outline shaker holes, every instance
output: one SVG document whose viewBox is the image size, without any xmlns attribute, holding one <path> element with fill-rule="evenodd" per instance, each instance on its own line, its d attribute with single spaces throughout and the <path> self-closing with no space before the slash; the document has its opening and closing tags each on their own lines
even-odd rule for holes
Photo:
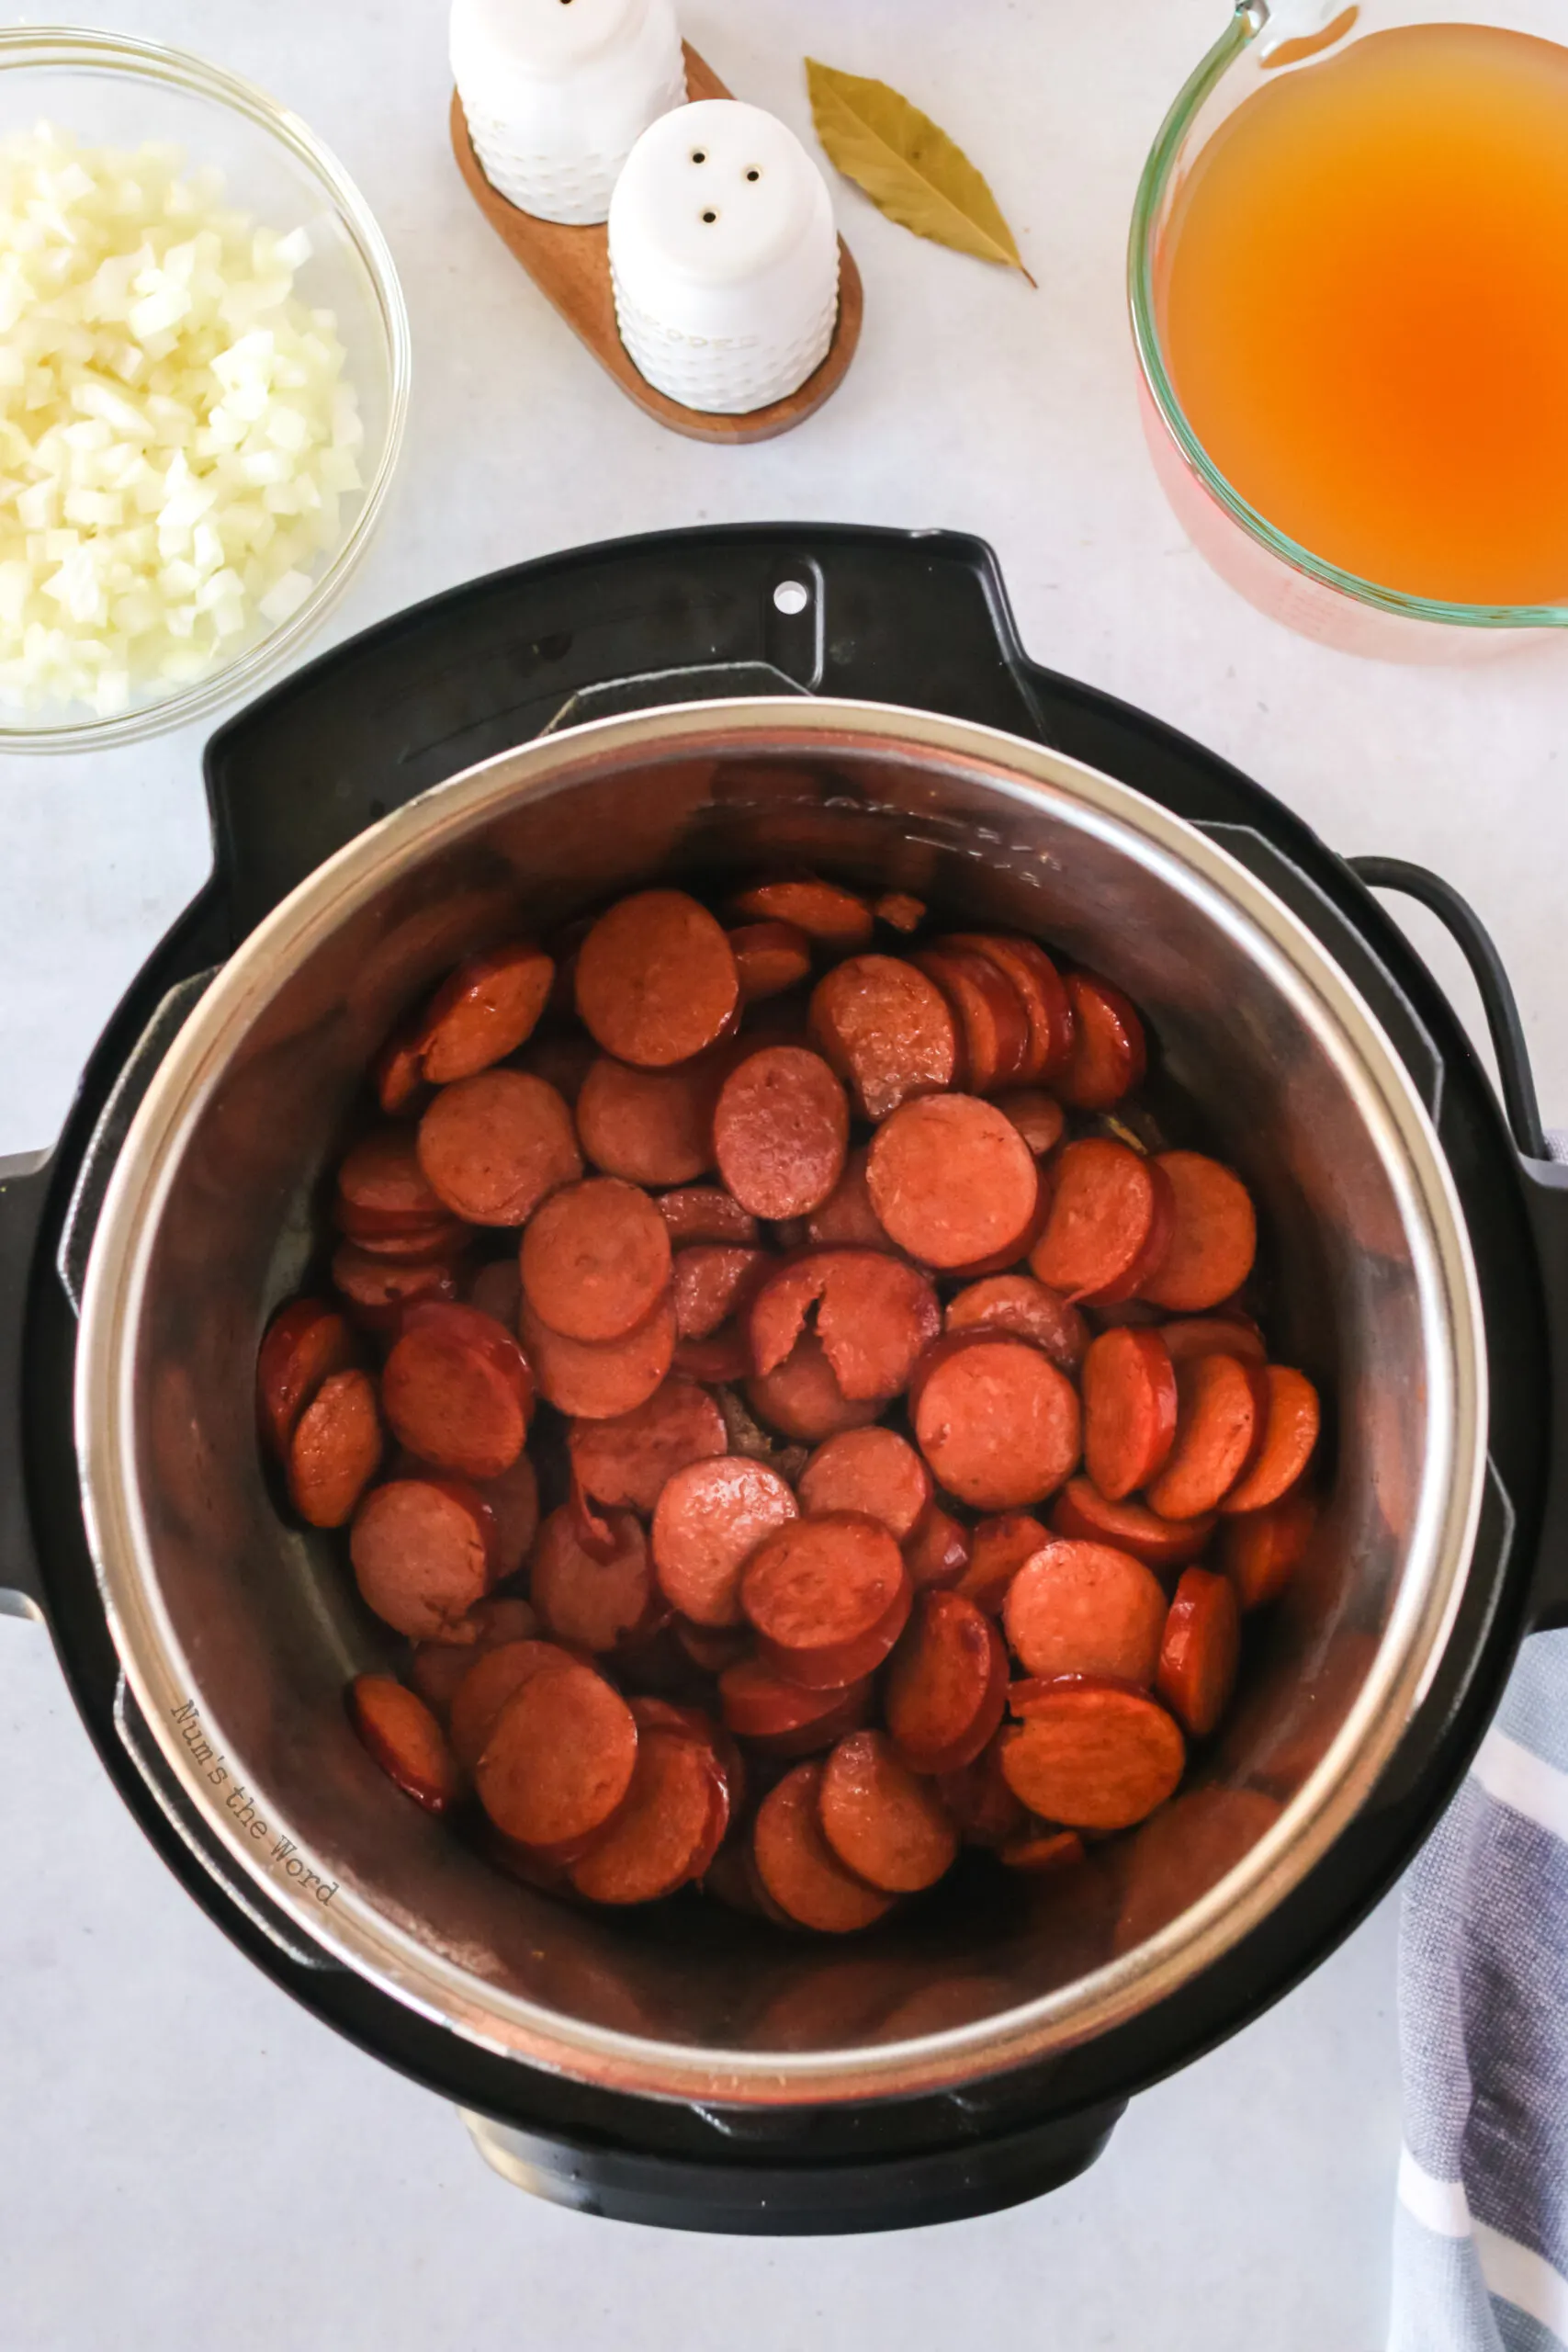
<svg viewBox="0 0 1568 2352">
<path fill-rule="evenodd" d="M 785 616 L 796 616 L 806 609 L 810 601 L 809 592 L 806 585 L 795 580 L 784 580 L 775 587 L 773 599 L 775 608 Z"/>
</svg>

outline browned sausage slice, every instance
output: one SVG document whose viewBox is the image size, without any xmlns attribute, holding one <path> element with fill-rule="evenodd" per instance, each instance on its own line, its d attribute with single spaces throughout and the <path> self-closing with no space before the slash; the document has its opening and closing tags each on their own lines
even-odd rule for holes
<svg viewBox="0 0 1568 2352">
<path fill-rule="evenodd" d="M 1039 1089 L 1024 1088 L 1003 1091 L 993 1097 L 996 1104 L 1021 1134 L 1036 1160 L 1046 1159 L 1061 1140 L 1066 1118 L 1056 1098 Z"/>
<path fill-rule="evenodd" d="M 256 1377 L 259 1422 L 267 1443 L 280 1459 L 285 1459 L 295 1425 L 310 1398 L 329 1375 L 352 1367 L 357 1351 L 353 1335 L 342 1314 L 316 1299 L 299 1297 L 283 1307 L 270 1322 L 258 1353 Z"/>
<path fill-rule="evenodd" d="M 1174 1364 L 1201 1354 L 1228 1353 L 1263 1363 L 1268 1352 L 1259 1329 L 1252 1319 L 1234 1310 L 1222 1315 L 1178 1318 L 1161 1324 L 1159 1331 Z"/>
<path fill-rule="evenodd" d="M 532 942 L 513 941 L 474 956 L 457 967 L 435 994 L 423 1019 L 418 1040 L 423 1077 L 434 1084 L 445 1084 L 474 1075 L 514 1052 L 532 1034 L 549 998 L 556 969 L 552 958 Z"/>
<path fill-rule="evenodd" d="M 1177 1431 L 1177 1374 L 1159 1331 L 1124 1327 L 1103 1332 L 1089 1347 L 1083 1366 L 1084 1464 L 1090 1477 L 1105 1498 L 1117 1502 L 1147 1485 L 1167 1461 Z"/>
<path fill-rule="evenodd" d="M 468 1624 L 469 1611 L 484 1596 L 492 1576 L 492 1530 L 490 1512 L 474 1487 L 455 1479 L 422 1476 L 395 1479 L 372 1489 L 361 1502 L 351 1527 L 350 1555 L 360 1593 L 369 1608 L 396 1630 L 415 1640 L 469 1641 L 475 1636 Z"/>
<path fill-rule="evenodd" d="M 860 1115 L 877 1122 L 909 1099 L 943 1090 L 953 1082 L 958 1069 L 958 1025 L 944 996 L 932 979 L 902 958 L 874 955 L 850 957 L 818 981 L 810 1001 L 809 1024 L 812 1038 L 835 1071 L 849 1084 Z"/>
<path fill-rule="evenodd" d="M 377 1256 L 351 1241 L 344 1241 L 333 1253 L 331 1273 L 334 1286 L 355 1309 L 356 1321 L 370 1330 L 392 1335 L 400 1329 L 405 1306 L 423 1300 L 455 1300 L 457 1282 L 449 1260 L 444 1257 L 405 1261 Z"/>
<path fill-rule="evenodd" d="M 848 1145 L 849 1106 L 842 1086 L 821 1056 L 794 1046 L 777 1046 L 751 1054 L 732 1071 L 720 1091 L 714 1117 L 714 1147 L 719 1172 L 732 1195 L 755 1216 L 776 1220 L 803 1216 L 820 1205 L 831 1193 L 842 1172 Z"/>
<path fill-rule="evenodd" d="M 907 1102 L 881 1124 L 869 1153 L 867 1180 L 874 1209 L 891 1239 L 913 1256 L 940 1268 L 962 1268 L 1021 1241 L 1034 1213 L 1040 1185 L 1034 1161 L 1017 1129 L 995 1106 L 964 1094 L 944 1094 Z"/>
<path fill-rule="evenodd" d="M 1267 1368 L 1269 1400 L 1265 1429 L 1257 1461 L 1223 1500 L 1222 1514 L 1239 1514 L 1260 1510 L 1279 1500 L 1304 1473 L 1315 1447 L 1320 1427 L 1320 1404 L 1314 1385 L 1300 1372 L 1280 1365 Z"/>
<path fill-rule="evenodd" d="M 1318 1516 L 1317 1499 L 1298 1487 L 1260 1511 L 1226 1519 L 1222 1525 L 1219 1551 L 1221 1566 L 1235 1586 L 1240 1608 L 1246 1612 L 1278 1599 L 1304 1555 Z"/>
<path fill-rule="evenodd" d="M 947 941 L 909 959 L 942 990 L 960 1029 L 964 1085 L 976 1096 L 1021 1080 L 1031 1060 L 1031 1034 L 1024 1004 L 1010 976 L 987 958 Z"/>
<path fill-rule="evenodd" d="M 1126 1553 L 1095 1544 L 1058 1539 L 1049 1543 L 1019 1568 L 1009 1589 L 1002 1617 L 1009 1643 L 1029 1675 L 1046 1679 L 1074 1674 L 1111 1679 L 1147 1688 L 1154 1684 L 1167 1618 L 1166 1594 L 1151 1569 Z"/>
<path fill-rule="evenodd" d="M 1029 1340 L 1041 1349 L 1061 1372 L 1077 1375 L 1089 1345 L 1089 1330 L 1082 1316 L 1055 1292 L 1028 1273 L 998 1273 L 974 1283 L 956 1294 L 946 1307 L 945 1327 L 950 1333 L 989 1329 Z"/>
<path fill-rule="evenodd" d="M 410 1669 L 414 1688 L 441 1720 L 446 1718 L 457 1688 L 477 1657 L 506 1644 L 533 1638 L 537 1631 L 537 1619 L 528 1601 L 513 1596 L 492 1596 L 476 1604 L 461 1629 L 474 1637 L 465 1645 L 442 1640 L 416 1643 Z"/>
<path fill-rule="evenodd" d="M 717 1186 L 684 1186 L 663 1193 L 655 1203 L 666 1224 L 674 1250 L 696 1243 L 753 1247 L 761 1238 L 757 1220 L 726 1192 Z"/>
<path fill-rule="evenodd" d="M 1060 1536 L 1112 1544 L 1157 1569 L 1176 1568 L 1198 1557 L 1208 1544 L 1216 1521 L 1211 1513 L 1185 1521 L 1163 1518 L 1136 1501 L 1111 1502 L 1102 1497 L 1089 1477 L 1071 1478 L 1052 1507 L 1051 1531 Z"/>
<path fill-rule="evenodd" d="M 728 1065 L 722 1051 L 663 1070 L 637 1069 L 603 1055 L 592 1063 L 575 1102 L 578 1135 L 586 1158 L 604 1173 L 647 1186 L 683 1186 L 713 1167 L 713 1114 Z"/>
<path fill-rule="evenodd" d="M 705 1627 L 736 1627 L 745 1622 L 739 1596 L 741 1571 L 764 1537 L 798 1515 L 795 1498 L 786 1482 L 768 1466 L 741 1455 L 723 1455 L 691 1464 L 674 1474 L 660 1492 L 653 1516 L 651 1539 L 654 1566 L 663 1595 L 684 1618 Z"/>
<path fill-rule="evenodd" d="M 817 1306 L 816 1333 L 842 1395 L 852 1401 L 889 1398 L 905 1388 L 921 1354 L 941 1330 L 941 1311 L 931 1282 L 916 1268 L 885 1251 L 828 1246 L 808 1248 L 783 1262 L 764 1282 L 750 1305 L 748 1326 L 758 1375 L 771 1375 L 799 1348 L 810 1307 Z"/>
<path fill-rule="evenodd" d="M 958 1830 L 930 1778 L 916 1777 L 900 1760 L 885 1734 L 863 1730 L 840 1741 L 823 1765 L 818 1794 L 819 1820 L 828 1844 L 849 1870 L 864 1882 L 889 1894 L 916 1893 L 934 1884 L 957 1859 Z"/>
<path fill-rule="evenodd" d="M 716 1812 L 728 1818 L 728 1804 L 711 1749 L 677 1731 L 647 1724 L 640 1729 L 637 1760 L 626 1798 L 608 1827 L 568 1872 L 579 1895 L 604 1905 L 629 1905 L 661 1899 L 703 1872 L 716 1845 Z"/>
<path fill-rule="evenodd" d="M 1113 1137 L 1089 1136 L 1066 1145 L 1056 1160 L 1051 1174 L 1049 1205 L 1043 1227 L 1030 1251 L 1030 1266 L 1040 1280 L 1073 1300 L 1111 1303 L 1127 1296 L 1168 1242 L 1170 1210 L 1168 1194 L 1157 1164 Z"/>
<path fill-rule="evenodd" d="M 924 1592 L 888 1669 L 884 1694 L 885 1718 L 899 1756 L 911 1770 L 930 1775 L 951 1773 L 974 1760 L 995 1735 L 1004 1711 L 1008 1677 L 1006 1651 L 992 1622 L 955 1591 Z"/>
<path fill-rule="evenodd" d="M 808 1514 L 848 1511 L 878 1520 L 901 1544 L 912 1535 L 931 1502 L 931 1482 L 922 1460 L 906 1440 L 888 1428 L 870 1427 L 830 1436 L 811 1456 L 798 1481 L 801 1504 Z"/>
<path fill-rule="evenodd" d="M 677 1330 L 682 1340 L 698 1340 L 708 1338 L 733 1316 L 743 1314 L 774 1261 L 771 1253 L 759 1248 L 722 1243 L 692 1243 L 675 1251 L 671 1276 Z"/>
<path fill-rule="evenodd" d="M 1085 1853 L 1084 1842 L 1076 1831 L 1053 1829 L 1034 1822 L 1016 1831 L 1000 1846 L 998 1858 L 1005 1867 L 1041 1876 L 1070 1866 L 1083 1860 Z"/>
<path fill-rule="evenodd" d="M 932 1503 L 904 1544 L 904 1555 L 912 1586 L 918 1591 L 930 1588 L 958 1586 L 967 1573 L 971 1555 L 971 1540 L 967 1530 L 946 1510 Z"/>
<path fill-rule="evenodd" d="M 525 1636 L 510 1642 L 450 1654 L 467 1660 L 466 1669 L 452 1697 L 448 1728 L 453 1750 L 459 1764 L 469 1772 L 475 1768 L 507 1702 L 535 1674 L 570 1661 L 570 1653 L 552 1642 Z"/>
<path fill-rule="evenodd" d="M 461 1788 L 457 1764 L 437 1720 L 422 1700 L 389 1676 L 360 1675 L 348 1686 L 348 1710 L 354 1729 L 369 1754 L 400 1790 L 432 1814 L 442 1814 L 455 1803 Z"/>
<path fill-rule="evenodd" d="M 868 1677 L 841 1690 L 808 1690 L 782 1676 L 757 1657 L 749 1656 L 724 1668 L 719 1674 L 720 1702 L 725 1724 L 731 1732 L 775 1754 L 811 1752 L 814 1748 L 830 1747 L 838 1737 L 863 1723 L 871 1702 L 873 1686 Z"/>
<path fill-rule="evenodd" d="M 1142 1281 L 1139 1294 L 1156 1306 L 1191 1314 L 1215 1306 L 1241 1286 L 1252 1270 L 1257 1248 L 1256 1215 L 1247 1190 L 1230 1170 L 1204 1155 L 1182 1150 L 1161 1154 L 1156 1163 L 1171 1189 L 1174 1223 L 1159 1267 Z"/>
<path fill-rule="evenodd" d="M 547 1850 L 570 1847 L 608 1823 L 626 1797 L 634 1772 L 638 1743 L 637 1725 L 626 1702 L 593 1669 L 570 1660 L 532 1676 L 503 1706 L 476 1770 L 476 1787 L 482 1805 L 502 1835 Z"/>
<path fill-rule="evenodd" d="M 1004 1733 L 1001 1752 L 1002 1771 L 1020 1800 L 1034 1814 L 1072 1828 L 1107 1831 L 1126 1828 L 1146 1817 L 1176 1790 L 1185 1765 L 1182 1734 L 1172 1717 L 1150 1697 L 1116 1684 L 1075 1678 L 1055 1683 L 1028 1685 L 1014 1703 L 1026 1705 L 1025 1718 Z"/>
<path fill-rule="evenodd" d="M 1145 1494 L 1149 1508 L 1165 1518 L 1190 1519 L 1213 1510 L 1242 1477 L 1258 1451 L 1268 1419 L 1269 1394 L 1264 1368 L 1226 1354 L 1194 1358 L 1178 1369 L 1179 1408 L 1176 1439 L 1165 1467 Z"/>
<path fill-rule="evenodd" d="M 638 1067 L 661 1069 L 691 1058 L 729 1032 L 739 1001 L 739 982 L 730 944 L 716 919 L 685 892 L 654 888 L 622 899 L 595 922 L 583 941 L 577 959 L 575 988 L 578 1014 L 603 1050 Z"/>
<path fill-rule="evenodd" d="M 964 946 L 989 960 L 1010 979 L 1022 1003 L 1028 1020 L 1029 1049 L 1017 1075 L 1021 1082 L 1030 1084 L 1056 1076 L 1068 1067 L 1072 1052 L 1074 1022 L 1066 987 L 1054 962 L 1035 942 L 1013 935 L 987 933 L 956 934 L 952 944 Z"/>
<path fill-rule="evenodd" d="M 333 1207 L 339 1229 L 357 1239 L 405 1233 L 441 1225 L 446 1207 L 432 1188 L 419 1161 L 413 1138 L 406 1125 L 375 1128 L 353 1145 L 339 1169 Z"/>
<path fill-rule="evenodd" d="M 735 914 L 751 921 L 779 921 L 794 924 L 814 941 L 840 955 L 851 955 L 868 944 L 873 934 L 873 916 L 864 899 L 847 888 L 815 877 L 769 881 L 742 891 L 731 901 Z"/>
<path fill-rule="evenodd" d="M 636 1410 L 610 1419 L 574 1423 L 568 1435 L 571 1464 L 582 1493 L 604 1504 L 651 1513 L 668 1480 L 690 1464 L 723 1455 L 727 1449 L 726 1425 L 715 1399 L 692 1381 L 670 1377 Z"/>
<path fill-rule="evenodd" d="M 565 1504 L 545 1517 L 534 1548 L 530 1576 L 530 1598 L 547 1632 L 558 1640 L 593 1652 L 605 1652 L 632 1644 L 651 1631 L 660 1612 L 646 1537 L 639 1522 L 631 1512 L 612 1512 L 606 1518 L 613 1546 L 603 1558 L 583 1545 L 571 1507 Z"/>
<path fill-rule="evenodd" d="M 287 1472 L 289 1497 L 295 1510 L 309 1525 L 331 1529 L 346 1524 L 380 1463 L 382 1437 L 374 1384 L 363 1371 L 351 1369 L 333 1374 L 323 1381 L 296 1423 L 289 1445 Z"/>
<path fill-rule="evenodd" d="M 370 1084 L 381 1112 L 389 1118 L 417 1116 L 429 1094 L 429 1088 L 423 1073 L 420 1049 L 421 1023 L 416 1020 L 408 1020 L 390 1035 L 371 1067 Z"/>
<path fill-rule="evenodd" d="M 1191 1738 L 1204 1738 L 1215 1729 L 1229 1701 L 1239 1665 L 1240 1617 L 1235 1589 L 1226 1576 L 1191 1566 L 1183 1572 L 1171 1602 L 1158 1660 L 1156 1690 Z"/>
<path fill-rule="evenodd" d="M 866 1182 L 867 1147 L 860 1146 L 850 1150 L 843 1172 L 831 1195 L 806 1219 L 806 1239 L 814 1244 L 841 1244 L 891 1251 L 895 1247 L 875 1216 Z"/>
<path fill-rule="evenodd" d="M 744 1323 L 737 1317 L 703 1340 L 677 1340 L 672 1363 L 675 1373 L 693 1381 L 709 1385 L 728 1384 L 746 1379 L 751 1371 L 751 1351 Z"/>
<path fill-rule="evenodd" d="M 494 1478 L 478 1483 L 478 1490 L 491 1512 L 493 1527 L 493 1574 L 498 1584 L 519 1572 L 535 1540 L 539 1521 L 538 1488 L 534 1465 L 525 1451 L 508 1470 Z"/>
<path fill-rule="evenodd" d="M 558 1334 L 580 1341 L 600 1343 L 622 1339 L 654 1309 L 671 1282 L 671 1253 L 668 1229 L 657 1209 L 641 1189 L 615 1178 L 597 1177 L 557 1192 L 538 1208 L 524 1231 L 520 1259 L 523 1289 L 534 1314 Z"/>
<path fill-rule="evenodd" d="M 581 1178 L 582 1167 L 570 1109 L 558 1092 L 546 1081 L 518 1069 L 491 1069 L 440 1091 L 424 1113 L 418 1129 L 418 1158 L 434 1193 L 456 1215 L 476 1225 L 521 1226 L 549 1193 Z"/>
<path fill-rule="evenodd" d="M 909 893 L 891 892 L 884 894 L 874 901 L 873 910 L 875 919 L 906 936 L 916 933 L 927 917 L 928 908 L 924 901 Z"/>
<path fill-rule="evenodd" d="M 422 1460 L 477 1480 L 498 1476 L 516 1460 L 525 1440 L 533 1410 L 534 1383 L 518 1340 L 491 1318 L 469 1306 L 426 1303 L 406 1310 L 401 1334 L 388 1358 L 382 1379 L 382 1399 L 387 1419 L 399 1442 Z"/>
<path fill-rule="evenodd" d="M 1046 1529 L 1037 1518 L 1024 1512 L 1010 1512 L 981 1519 L 973 1532 L 969 1566 L 954 1589 L 988 1616 L 999 1617 L 1014 1576 L 1026 1561 L 1049 1542 Z"/>
<path fill-rule="evenodd" d="M 935 1350 L 910 1398 L 916 1439 L 938 1483 L 964 1502 L 984 1511 L 1007 1511 L 1043 1500 L 1060 1487 L 1077 1464 L 1082 1437 L 1078 1396 L 1069 1381 L 1035 1347 L 1000 1334 L 964 1333 Z"/>
<path fill-rule="evenodd" d="M 874 1925 L 891 1907 L 891 1897 L 872 1888 L 841 1863 L 827 1841 L 821 1826 L 818 1800 L 823 1767 L 815 1761 L 796 1765 L 764 1798 L 753 1826 L 752 1851 L 757 1872 L 769 1896 L 791 1920 L 824 1933 L 852 1932 Z"/>
<path fill-rule="evenodd" d="M 901 1553 L 886 1528 L 860 1514 L 831 1512 L 795 1521 L 780 1528 L 753 1553 L 740 1578 L 740 1600 L 744 1614 L 757 1631 L 763 1661 L 809 1689 L 841 1688 L 874 1670 L 892 1648 L 908 1614 L 909 1585 Z"/>
<path fill-rule="evenodd" d="M 543 1396 L 558 1410 L 573 1418 L 600 1420 L 617 1418 L 636 1409 L 651 1396 L 670 1373 L 675 1353 L 676 1333 L 672 1297 L 667 1291 L 645 1320 L 618 1341 L 582 1343 L 552 1331 L 534 1315 L 525 1298 L 521 1312 L 521 1332 Z"/>
<path fill-rule="evenodd" d="M 998 1850 L 1027 1827 L 1029 1816 L 1000 1770 L 1000 1737 L 993 1737 L 976 1758 L 956 1770 L 937 1776 L 936 1786 L 959 1829 L 964 1844 Z"/>
<path fill-rule="evenodd" d="M 1099 976 L 1084 971 L 1067 974 L 1066 983 L 1073 1017 L 1073 1045 L 1066 1069 L 1057 1074 L 1056 1082 L 1065 1102 L 1076 1108 L 1090 1112 L 1111 1109 L 1143 1080 L 1146 1064 L 1146 1046 L 1142 1022 L 1131 1001 L 1121 990 Z"/>
<path fill-rule="evenodd" d="M 770 999 L 807 981 L 811 970 L 811 944 L 807 934 L 793 922 L 774 920 L 744 924 L 729 932 L 729 943 L 738 967 L 742 1002 L 749 1004 Z"/>
<path fill-rule="evenodd" d="M 424 1263 L 435 1259 L 452 1263 L 462 1254 L 473 1238 L 471 1228 L 456 1216 L 445 1216 L 436 1224 L 423 1224 L 406 1232 L 395 1234 L 365 1234 L 354 1238 L 353 1247 L 362 1254 L 392 1262 Z"/>
</svg>

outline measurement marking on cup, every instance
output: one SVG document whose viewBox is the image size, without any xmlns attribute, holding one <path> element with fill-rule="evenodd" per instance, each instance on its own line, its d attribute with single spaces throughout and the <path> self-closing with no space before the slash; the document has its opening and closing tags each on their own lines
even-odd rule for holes
<svg viewBox="0 0 1568 2352">
<path fill-rule="evenodd" d="M 337 1882 L 328 1882 L 306 1862 L 292 1841 L 281 1834 L 276 1835 L 256 1807 L 253 1794 L 232 1775 L 224 1754 L 216 1752 L 205 1734 L 195 1701 L 187 1700 L 169 1711 L 191 1758 L 215 1790 L 228 1785 L 223 1805 L 253 1841 L 261 1847 L 273 1840 L 265 1859 L 322 1905 L 330 1904 L 338 1890 Z"/>
</svg>

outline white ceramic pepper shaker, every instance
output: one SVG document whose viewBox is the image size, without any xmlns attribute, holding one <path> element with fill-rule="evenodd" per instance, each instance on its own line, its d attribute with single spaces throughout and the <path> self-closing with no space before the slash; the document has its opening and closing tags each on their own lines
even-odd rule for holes
<svg viewBox="0 0 1568 2352">
<path fill-rule="evenodd" d="M 536 216 L 566 224 L 604 222 L 615 182 L 637 139 L 656 118 L 686 101 L 685 67 L 672 0 L 453 0 L 449 42 L 454 75 L 476 153 L 488 179 L 505 199 Z"/>
<path fill-rule="evenodd" d="M 609 215 L 609 250 L 619 330 L 629 356 L 649 383 L 686 407 L 715 413 L 746 413 L 786 397 L 811 375 L 828 353 L 837 315 L 839 248 L 831 205 L 824 177 L 794 133 L 773 115 L 739 101 L 705 99 L 655 120 L 637 141 L 615 187 Z"/>
</svg>

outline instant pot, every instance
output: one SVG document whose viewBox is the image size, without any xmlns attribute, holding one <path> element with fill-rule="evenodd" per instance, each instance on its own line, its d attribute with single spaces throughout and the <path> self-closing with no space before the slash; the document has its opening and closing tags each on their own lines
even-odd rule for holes
<svg viewBox="0 0 1568 2352">
<path fill-rule="evenodd" d="M 216 869 L 108 1023 L 57 1149 L 0 1184 L 0 1581 L 45 1622 L 106 1769 L 173 1871 L 234 1943 L 319 2018 L 460 2107 L 488 2158 L 520 2184 L 587 2211 L 670 2226 L 784 2233 L 878 2229 L 969 2215 L 1042 2193 L 1095 2158 L 1130 2096 L 1238 2030 L 1328 1954 L 1394 1881 L 1458 1785 L 1526 1632 L 1568 1622 L 1568 1169 L 1550 1164 L 1506 978 L 1463 902 L 1418 868 L 1340 859 L 1259 787 L 1171 729 L 1025 659 L 990 552 L 961 537 L 780 526 L 632 539 L 503 572 L 396 617 L 316 662 L 223 728 L 206 755 Z M 279 1511 L 254 1436 L 254 1351 L 269 1313 L 318 1258 L 321 1191 L 385 1031 L 476 940 L 525 925 L 547 929 L 658 875 L 712 888 L 739 873 L 802 865 L 1042 936 L 1119 979 L 1143 1006 L 1157 1046 L 1147 1103 L 1171 1141 L 1207 1141 L 1242 1170 L 1262 1209 L 1270 1329 L 1326 1396 L 1326 1499 L 1311 1550 L 1280 1604 L 1251 1622 L 1241 1699 L 1177 1801 L 1057 1883 L 961 1866 L 932 1895 L 860 1939 L 796 1939 L 691 1892 L 645 1913 L 589 1915 L 513 1882 L 394 1792 L 352 1737 L 343 1686 L 395 1652 L 358 1601 L 336 1544 Z M 1410 889 L 1443 912 L 1477 970 L 1505 1081 L 1501 1106 L 1443 996 L 1371 891 Z"/>
</svg>

